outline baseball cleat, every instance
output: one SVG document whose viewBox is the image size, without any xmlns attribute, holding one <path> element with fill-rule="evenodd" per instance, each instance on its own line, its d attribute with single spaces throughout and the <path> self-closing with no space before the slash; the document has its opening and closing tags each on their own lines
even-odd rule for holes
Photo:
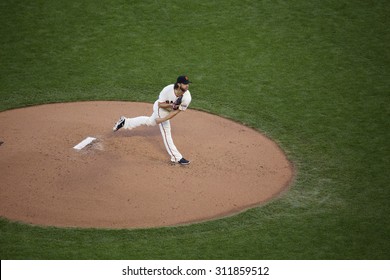
<svg viewBox="0 0 390 280">
<path fill-rule="evenodd" d="M 178 161 L 178 163 L 182 165 L 189 165 L 190 163 L 191 162 L 183 158 Z"/>
<path fill-rule="evenodd" d="M 125 123 L 125 118 L 123 115 L 117 122 L 113 128 L 113 131 L 116 131 L 123 127 Z"/>
</svg>

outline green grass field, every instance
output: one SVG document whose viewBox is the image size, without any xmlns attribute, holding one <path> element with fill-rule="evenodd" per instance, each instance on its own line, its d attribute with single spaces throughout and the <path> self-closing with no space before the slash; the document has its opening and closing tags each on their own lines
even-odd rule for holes
<svg viewBox="0 0 390 280">
<path fill-rule="evenodd" d="M 249 1 L 243 0 L 155 1 L 143 0 L 121 1 L 2 0 L 0 4 L 0 111 L 37 104 L 86 100 L 117 100 L 153 102 L 164 85 L 174 81 L 179 74 L 187 74 L 191 79 L 192 107 L 233 119 L 259 130 L 277 142 L 297 168 L 296 180 L 290 190 L 281 197 L 262 206 L 228 218 L 187 226 L 140 230 L 105 230 L 46 228 L 21 224 L 0 218 L 0 259 L 390 259 L 390 194 L 388 169 L 390 165 L 390 51 L 390 5 L 388 1 L 344 0 L 259 0 Z"/>
</svg>

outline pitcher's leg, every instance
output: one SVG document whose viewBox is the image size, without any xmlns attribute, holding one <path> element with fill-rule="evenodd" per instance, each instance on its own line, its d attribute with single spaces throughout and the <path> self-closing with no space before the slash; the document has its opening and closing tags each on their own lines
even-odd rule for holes
<svg viewBox="0 0 390 280">
<path fill-rule="evenodd" d="M 163 140 L 165 146 L 168 153 L 171 157 L 171 161 L 174 162 L 178 162 L 182 157 L 181 153 L 179 152 L 174 143 L 171 134 L 171 129 L 169 120 L 159 124 L 159 125 Z"/>
<path fill-rule="evenodd" d="M 132 129 L 138 127 L 142 125 L 153 126 L 156 124 L 153 118 L 151 117 L 143 116 L 139 116 L 141 117 L 129 118 L 125 118 L 125 122 L 123 127 L 126 129 Z"/>
</svg>

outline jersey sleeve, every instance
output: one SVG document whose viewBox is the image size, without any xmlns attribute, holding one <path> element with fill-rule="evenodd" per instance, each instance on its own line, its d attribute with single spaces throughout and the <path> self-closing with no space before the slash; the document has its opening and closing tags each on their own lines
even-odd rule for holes
<svg viewBox="0 0 390 280">
<path fill-rule="evenodd" d="M 179 110 L 184 111 L 187 109 L 191 101 L 192 100 L 191 95 L 189 91 L 188 91 L 184 94 L 181 105 L 179 106 Z"/>
</svg>

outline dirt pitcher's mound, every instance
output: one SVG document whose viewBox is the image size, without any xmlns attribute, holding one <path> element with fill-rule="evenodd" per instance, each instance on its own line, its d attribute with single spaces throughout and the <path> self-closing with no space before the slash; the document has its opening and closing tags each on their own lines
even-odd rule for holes
<svg viewBox="0 0 390 280">
<path fill-rule="evenodd" d="M 113 132 L 112 127 L 121 115 L 132 117 L 152 114 L 152 104 L 121 102 L 82 102 L 78 103 L 53 104 L 6 111 L 0 113 L 0 173 L 0 215 L 9 219 L 33 224 L 72 227 L 134 228 L 175 225 L 211 219 L 232 214 L 267 201 L 287 188 L 293 176 L 292 166 L 283 153 L 275 143 L 254 130 L 229 120 L 199 111 L 188 110 L 171 121 L 173 137 L 176 145 L 186 158 L 192 161 L 189 166 L 170 165 L 170 158 L 166 152 L 158 126 Z M 87 137 L 97 138 L 91 144 L 80 150 L 72 148 Z"/>
</svg>

